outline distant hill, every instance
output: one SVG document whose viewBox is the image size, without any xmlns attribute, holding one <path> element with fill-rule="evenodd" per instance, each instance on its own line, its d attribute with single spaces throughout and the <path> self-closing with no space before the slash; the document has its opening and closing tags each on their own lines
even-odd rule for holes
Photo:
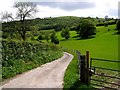
<svg viewBox="0 0 120 90">
<path fill-rule="evenodd" d="M 72 30 L 73 29 L 80 24 L 80 22 L 84 19 L 89 19 L 93 20 L 96 24 L 96 26 L 101 26 L 105 25 L 106 22 L 105 19 L 96 17 L 96 18 L 87 17 L 83 17 L 69 16 L 63 16 L 59 17 L 51 17 L 40 19 L 42 18 L 30 19 L 25 21 L 29 23 L 28 25 L 31 26 L 36 26 L 36 27 L 40 29 L 38 30 L 43 30 L 56 29 L 54 30 L 58 31 L 65 27 L 68 27 Z M 115 24 L 116 22 L 116 20 L 112 18 L 109 18 L 107 22 L 107 23 L 111 25 L 111 24 Z M 11 26 L 10 23 L 9 21 L 9 25 L 10 26 Z M 8 24 L 8 23 L 4 23 L 4 24 Z M 16 22 L 18 22 L 17 20 Z"/>
</svg>

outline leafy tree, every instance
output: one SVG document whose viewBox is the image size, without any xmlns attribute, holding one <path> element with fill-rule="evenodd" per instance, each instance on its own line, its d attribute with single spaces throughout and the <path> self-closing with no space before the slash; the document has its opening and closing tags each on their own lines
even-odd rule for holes
<svg viewBox="0 0 120 90">
<path fill-rule="evenodd" d="M 120 32 L 120 20 L 118 20 L 116 24 L 116 28 L 118 31 L 119 34 Z"/>
<path fill-rule="evenodd" d="M 95 35 L 96 33 L 96 28 L 94 23 L 93 22 L 93 21 L 86 19 L 84 19 L 78 27 L 81 27 L 79 29 L 79 33 L 82 39 L 83 38 L 87 38 L 92 35 Z"/>
<path fill-rule="evenodd" d="M 55 32 L 54 31 L 51 35 L 51 42 L 53 42 L 55 44 L 59 44 L 59 41 L 56 35 L 55 36 Z"/>
<path fill-rule="evenodd" d="M 78 33 L 76 34 L 80 34 L 80 23 L 76 28 L 75 31 Z"/>
<path fill-rule="evenodd" d="M 65 28 L 63 28 L 61 34 L 62 37 L 66 39 L 69 39 L 70 37 L 70 33 L 68 28 L 63 29 Z"/>
</svg>

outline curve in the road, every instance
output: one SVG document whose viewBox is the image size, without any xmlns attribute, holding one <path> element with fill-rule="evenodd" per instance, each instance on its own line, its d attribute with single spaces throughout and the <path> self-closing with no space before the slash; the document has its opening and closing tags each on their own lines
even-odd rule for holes
<svg viewBox="0 0 120 90">
<path fill-rule="evenodd" d="M 64 52 L 64 53 L 63 57 L 58 59 L 54 61 L 43 65 L 39 67 L 29 71 L 13 79 L 6 83 L 7 84 L 2 85 L 2 88 L 63 88 L 63 80 L 65 71 L 67 67 L 73 58 L 73 55 L 72 55 L 68 53 Z"/>
</svg>

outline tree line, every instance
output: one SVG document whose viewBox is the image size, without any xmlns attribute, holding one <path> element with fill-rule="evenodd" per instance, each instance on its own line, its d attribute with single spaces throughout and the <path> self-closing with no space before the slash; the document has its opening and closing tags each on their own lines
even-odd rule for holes
<svg viewBox="0 0 120 90">
<path fill-rule="evenodd" d="M 26 38 L 27 31 L 30 31 L 34 33 L 35 32 L 42 30 L 47 30 L 54 29 L 56 31 L 62 31 L 61 36 L 64 38 L 68 39 L 70 36 L 69 30 L 75 30 L 80 37 L 83 38 L 89 38 L 89 36 L 97 34 L 96 33 L 96 28 L 94 27 L 101 25 L 99 26 L 104 25 L 106 26 L 110 24 L 114 24 L 117 22 L 117 30 L 119 26 L 118 24 L 119 24 L 118 20 L 112 18 L 112 19 L 108 18 L 106 23 L 105 19 L 101 19 L 97 17 L 96 18 L 86 17 L 88 18 L 78 17 L 71 17 L 73 16 L 66 17 L 48 18 L 40 19 L 42 18 L 30 19 L 28 21 L 28 18 L 30 18 L 34 16 L 34 14 L 38 12 L 37 4 L 32 2 L 16 2 L 13 7 L 17 9 L 16 18 L 17 16 L 18 21 L 15 21 L 15 18 L 13 18 L 12 13 L 10 13 L 6 12 L 2 13 L 2 19 L 6 19 L 7 21 L 11 20 L 11 21 L 6 23 L 2 23 L 2 27 L 3 33 L 2 37 L 5 38 L 7 38 L 9 35 L 12 39 L 13 38 L 17 36 L 23 40 L 24 40 L 25 42 Z M 58 40 L 55 34 L 51 34 L 54 36 L 51 36 L 52 42 L 55 41 L 57 44 L 58 42 Z M 39 34 L 39 40 L 41 36 Z M 49 39 L 47 36 L 46 39 Z"/>
</svg>

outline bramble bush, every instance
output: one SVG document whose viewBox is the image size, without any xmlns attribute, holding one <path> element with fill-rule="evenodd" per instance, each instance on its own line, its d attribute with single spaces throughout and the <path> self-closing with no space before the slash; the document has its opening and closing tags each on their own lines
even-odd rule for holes
<svg viewBox="0 0 120 90">
<path fill-rule="evenodd" d="M 28 42 L 23 41 L 25 42 L 21 42 L 7 41 L 3 40 L 2 43 L 2 78 L 3 80 L 14 76 L 18 74 L 20 74 L 28 70 L 30 70 L 39 66 L 48 62 L 50 62 L 62 56 L 63 54 L 62 50 L 60 48 L 53 44 L 47 45 L 49 44 L 41 43 L 35 43 L 37 44 Z"/>
</svg>

